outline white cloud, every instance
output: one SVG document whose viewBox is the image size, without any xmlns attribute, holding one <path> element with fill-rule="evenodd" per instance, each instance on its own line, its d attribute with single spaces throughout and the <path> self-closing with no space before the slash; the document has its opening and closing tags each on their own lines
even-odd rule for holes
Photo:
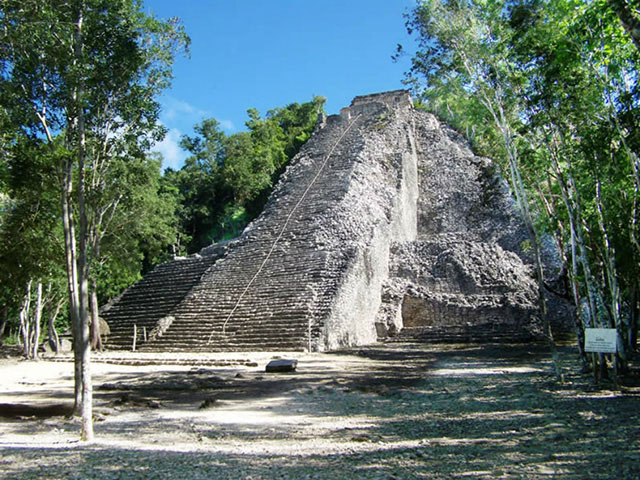
<svg viewBox="0 0 640 480">
<path fill-rule="evenodd" d="M 230 120 L 219 120 L 220 125 L 223 130 L 229 133 L 233 133 L 236 129 L 232 121 Z"/>
<path fill-rule="evenodd" d="M 172 120 L 179 116 L 196 117 L 204 117 L 209 115 L 209 112 L 197 108 L 187 102 L 169 96 L 164 99 L 163 105 L 164 107 L 163 116 L 168 120 Z"/>
<path fill-rule="evenodd" d="M 161 118 L 161 122 L 168 130 L 165 138 L 151 149 L 151 152 L 156 152 L 162 155 L 162 169 L 171 168 L 176 170 L 182 167 L 188 154 L 180 148 L 179 143 L 184 131 L 191 131 L 194 125 L 198 124 L 205 118 L 211 117 L 211 113 L 193 106 L 187 102 L 171 97 L 164 97 L 162 102 L 163 106 L 163 110 Z M 220 128 L 228 134 L 234 133 L 236 130 L 234 123 L 230 120 L 219 120 Z"/>
<path fill-rule="evenodd" d="M 197 107 L 185 101 L 169 96 L 165 96 L 162 101 L 162 111 L 161 118 L 163 123 L 169 127 L 173 128 L 177 128 L 183 131 L 189 130 L 206 118 L 216 117 L 211 112 Z M 221 129 L 228 133 L 234 133 L 237 129 L 231 120 L 221 119 L 216 119 L 220 122 Z"/>
<path fill-rule="evenodd" d="M 179 142 L 182 135 L 180 131 L 174 128 L 168 131 L 164 139 L 153 147 L 151 151 L 160 153 L 162 156 L 162 165 L 163 169 L 167 168 L 171 168 L 175 170 L 181 168 L 187 156 L 186 152 L 182 151 L 179 145 Z"/>
</svg>

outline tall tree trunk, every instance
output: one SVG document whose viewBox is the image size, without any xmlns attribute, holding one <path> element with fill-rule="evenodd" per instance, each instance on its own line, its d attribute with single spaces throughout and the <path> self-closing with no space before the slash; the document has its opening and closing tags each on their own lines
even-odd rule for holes
<svg viewBox="0 0 640 480">
<path fill-rule="evenodd" d="M 4 334 L 4 332 L 6 328 L 8 316 L 9 307 L 5 305 L 0 312 L 0 346 L 2 343 L 2 338 Z"/>
<path fill-rule="evenodd" d="M 36 307 L 33 318 L 32 338 L 31 349 L 31 358 L 37 360 L 39 357 L 39 351 L 38 353 L 39 345 L 40 329 L 40 325 L 42 314 L 42 282 L 38 281 L 37 287 L 36 300 Z"/>
<path fill-rule="evenodd" d="M 73 88 L 73 93 L 68 109 L 69 115 L 67 137 L 71 148 L 75 153 L 75 164 L 71 158 L 63 159 L 62 192 L 63 226 L 64 230 L 70 310 L 72 323 L 74 358 L 74 389 L 75 399 L 74 412 L 82 416 L 81 440 L 89 441 L 93 439 L 92 398 L 92 387 L 90 371 L 89 320 L 88 307 L 88 282 L 87 219 L 85 200 L 85 150 L 84 85 L 81 74 Z M 77 68 L 83 64 L 83 23 L 85 7 L 84 0 L 79 0 L 77 6 L 75 29 L 73 44 L 74 66 Z M 75 216 L 72 207 L 74 171 L 76 172 L 78 189 L 76 195 L 78 209 Z M 76 244 L 75 219 L 76 215 L 79 223 L 78 241 Z"/>
<path fill-rule="evenodd" d="M 48 341 L 52 349 L 58 354 L 60 349 L 60 342 L 58 334 L 55 328 L 55 321 L 61 309 L 63 304 L 63 300 L 59 299 L 54 307 L 52 307 L 49 313 L 48 320 Z"/>
<path fill-rule="evenodd" d="M 568 215 L 571 229 L 572 247 L 572 266 L 574 281 L 574 296 L 579 303 L 577 305 L 579 316 L 577 320 L 579 323 L 578 342 L 584 342 L 584 329 L 598 326 L 597 304 L 596 303 L 597 293 L 587 254 L 583 233 L 583 226 L 580 199 L 571 170 L 571 164 L 568 158 L 565 159 L 568 164 L 566 172 L 560 167 L 558 157 L 551 155 L 560 188 L 561 193 Z M 582 267 L 582 276 L 585 287 L 588 304 L 588 308 L 584 309 L 580 300 L 578 278 L 580 278 L 579 267 Z M 595 380 L 598 381 L 600 361 L 598 355 L 592 353 L 590 357 Z M 562 143 L 562 136 L 556 131 L 558 141 Z"/>
<path fill-rule="evenodd" d="M 573 207 L 570 202 L 570 194 L 563 173 L 560 168 L 558 159 L 560 156 L 556 148 L 549 148 L 548 150 L 560 189 L 562 199 L 569 218 L 571 262 L 567 261 L 569 281 L 571 288 L 572 295 L 576 309 L 575 324 L 577 340 L 584 371 L 588 371 L 588 362 L 587 355 L 585 351 L 584 324 L 584 314 L 590 315 L 589 311 L 585 312 L 582 307 L 582 301 L 580 293 L 579 272 L 579 268 L 577 252 L 577 238 L 576 229 L 580 227 L 576 223 L 575 213 Z M 560 144 L 561 140 L 555 131 L 554 133 L 552 145 Z"/>
<path fill-rule="evenodd" d="M 77 124 L 76 129 L 77 151 L 78 190 L 79 248 L 77 262 L 79 289 L 79 310 L 78 327 L 80 340 L 77 352 L 80 356 L 82 395 L 82 420 L 81 439 L 85 441 L 92 441 L 94 436 L 93 428 L 91 363 L 89 297 L 89 230 L 85 188 L 86 164 L 85 116 L 84 109 L 84 82 L 81 76 L 76 89 Z M 80 1 L 76 24 L 74 53 L 76 62 L 80 65 L 84 65 L 83 36 L 83 27 L 85 6 L 84 1 Z"/>
<path fill-rule="evenodd" d="M 91 346 L 94 350 L 101 351 L 103 348 L 100 330 L 99 308 L 97 292 L 97 286 L 95 278 L 92 280 L 91 297 Z"/>
<path fill-rule="evenodd" d="M 73 168 L 70 160 L 65 159 L 63 163 L 61 204 L 63 213 L 62 218 L 65 243 L 65 256 L 67 271 L 67 285 L 69 293 L 69 309 L 72 328 L 74 359 L 74 414 L 80 414 L 82 402 L 81 377 L 81 367 L 79 349 L 81 341 L 79 337 L 79 320 L 80 316 L 79 307 L 77 263 L 77 253 L 75 235 L 75 223 L 71 199 L 73 192 Z"/>
<path fill-rule="evenodd" d="M 91 282 L 90 303 L 91 311 L 90 309 L 91 316 L 90 341 L 92 349 L 100 351 L 103 349 L 100 326 L 99 309 L 97 290 L 97 279 L 95 275 L 92 275 Z M 95 240 L 92 246 L 95 258 L 100 258 L 100 237 L 97 233 L 94 238 Z"/>
<path fill-rule="evenodd" d="M 23 344 L 23 352 L 26 358 L 30 358 L 31 352 L 30 344 L 31 336 L 30 314 L 31 294 L 31 289 L 32 281 L 29 280 L 26 288 L 26 292 L 19 315 L 21 336 Z"/>
<path fill-rule="evenodd" d="M 65 259 L 67 275 L 67 284 L 69 299 L 69 311 L 72 329 L 74 357 L 74 413 L 79 414 L 82 403 L 82 394 L 81 381 L 82 367 L 78 350 L 80 343 L 79 332 L 80 304 L 78 291 L 77 248 L 75 234 L 75 223 L 72 198 L 73 194 L 73 174 L 74 168 L 72 159 L 64 156 L 61 161 L 60 183 L 61 189 L 61 205 L 65 252 Z M 46 119 L 46 111 L 36 113 L 48 141 L 53 156 L 56 152 L 56 147 Z M 73 124 L 66 132 L 68 141 L 73 132 Z M 73 145 L 73 140 L 68 144 Z"/>
<path fill-rule="evenodd" d="M 603 263 L 609 291 L 610 302 L 610 328 L 615 328 L 618 336 L 624 340 L 618 346 L 617 353 L 613 355 L 613 370 L 614 380 L 616 383 L 619 370 L 626 370 L 628 357 L 627 354 L 627 347 L 629 330 L 629 326 L 621 314 L 621 294 L 619 286 L 617 269 L 615 263 L 615 248 L 610 240 L 608 230 L 605 221 L 604 209 L 601 192 L 601 183 L 599 178 L 596 182 L 596 204 L 598 215 L 598 222 L 603 237 L 604 261 Z"/>
</svg>

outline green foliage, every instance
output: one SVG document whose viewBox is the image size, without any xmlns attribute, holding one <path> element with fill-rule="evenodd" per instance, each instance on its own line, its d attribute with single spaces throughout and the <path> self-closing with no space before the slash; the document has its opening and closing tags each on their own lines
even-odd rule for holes
<svg viewBox="0 0 640 480">
<path fill-rule="evenodd" d="M 146 157 L 139 159 L 124 159 L 115 162 L 109 176 L 111 187 L 118 192 L 119 206 L 103 224 L 103 235 L 99 252 L 94 252 L 94 264 L 98 281 L 98 289 L 99 297 L 104 300 L 112 297 L 140 278 L 143 273 L 161 261 L 166 261 L 169 256 L 169 247 L 175 243 L 178 220 L 176 212 L 178 208 L 176 196 L 163 192 L 161 184 L 161 160 Z"/>
<path fill-rule="evenodd" d="M 228 240 L 237 237 L 248 223 L 248 215 L 245 207 L 234 204 L 228 204 L 224 209 L 221 216 L 218 221 L 217 225 L 217 229 L 210 232 L 211 237 L 221 241 Z"/>
<path fill-rule="evenodd" d="M 0 226 L 0 261 L 2 262 L 4 275 L 11 279 L 8 283 L 17 286 L 25 285 L 30 276 L 46 277 L 54 273 L 62 261 L 62 234 L 58 210 L 60 191 L 55 180 L 55 160 L 48 149 L 42 143 L 21 139 L 13 148 L 13 154 L 7 166 L 7 191 L 11 201 L 4 215 L 4 220 Z"/>
<path fill-rule="evenodd" d="M 472 140 L 477 150 L 503 163 L 517 152 L 519 168 L 538 225 L 553 235 L 565 257 L 575 289 L 576 305 L 588 297 L 592 316 L 618 328 L 628 347 L 632 339 L 630 318 L 637 318 L 637 297 L 640 262 L 638 207 L 640 187 L 639 136 L 640 113 L 637 64 L 640 57 L 630 31 L 624 24 L 617 8 L 626 2 L 567 0 L 548 2 L 537 0 L 477 0 L 460 2 L 456 0 L 428 0 L 420 3 L 408 17 L 407 27 L 418 37 L 419 48 L 407 77 L 419 100 Z"/>
<path fill-rule="evenodd" d="M 45 303 L 49 305 L 66 295 L 66 272 L 64 266 L 64 243 L 59 211 L 60 190 L 56 178 L 56 157 L 43 142 L 22 137 L 11 147 L 6 166 L 6 192 L 11 201 L 7 202 L 0 228 L 0 308 L 5 307 L 9 308 L 9 316 L 7 329 L 17 328 L 18 322 L 17 316 L 19 304 L 26 293 L 27 284 L 34 279 L 45 284 Z"/>
<path fill-rule="evenodd" d="M 103 301 L 139 277 L 141 268 L 161 259 L 175 239 L 177 226 L 177 197 L 160 186 L 160 162 L 146 157 L 149 147 L 163 136 L 165 129 L 158 122 L 159 106 L 155 98 L 170 82 L 173 57 L 190 42 L 176 19 L 162 21 L 145 14 L 138 0 L 89 0 L 62 2 L 54 0 L 5 0 L 0 6 L 0 186 L 0 235 L 3 239 L 0 249 L 2 297 L 5 304 L 18 304 L 26 281 L 50 281 L 68 293 L 65 272 L 69 264 L 77 266 L 78 278 L 66 271 L 76 291 L 86 296 L 86 284 L 97 283 Z M 72 248 L 69 239 L 73 233 L 76 248 Z M 78 301 L 71 296 L 72 307 L 77 309 Z"/>
<path fill-rule="evenodd" d="M 310 136 L 325 101 L 323 97 L 316 97 L 310 102 L 300 104 L 294 103 L 282 108 L 271 110 L 263 118 L 255 108 L 248 111 L 247 131 L 227 136 L 220 129 L 219 123 L 214 119 L 207 119 L 194 127 L 195 136 L 183 136 L 181 146 L 191 154 L 180 171 L 166 170 L 164 177 L 165 188 L 177 194 L 180 202 L 181 236 L 186 243 L 188 252 L 194 252 L 213 242 L 236 237 L 251 220 L 261 212 L 272 188 L 289 160 L 295 155 Z"/>
</svg>

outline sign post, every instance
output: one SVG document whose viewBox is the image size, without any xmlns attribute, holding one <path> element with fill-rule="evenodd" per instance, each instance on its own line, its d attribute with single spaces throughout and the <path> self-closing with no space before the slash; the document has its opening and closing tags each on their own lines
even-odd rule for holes
<svg viewBox="0 0 640 480">
<path fill-rule="evenodd" d="M 610 328 L 585 328 L 585 352 L 596 353 L 617 353 L 617 330 Z"/>
</svg>

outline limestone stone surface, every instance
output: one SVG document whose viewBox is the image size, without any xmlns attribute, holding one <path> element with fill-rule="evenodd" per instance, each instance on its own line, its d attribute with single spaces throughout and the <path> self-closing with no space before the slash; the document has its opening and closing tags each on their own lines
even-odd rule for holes
<svg viewBox="0 0 640 480">
<path fill-rule="evenodd" d="M 462 328 L 472 324 L 535 333 L 538 294 L 524 227 L 505 183 L 490 160 L 475 156 L 460 136 L 438 122 L 434 116 L 415 109 L 406 90 L 356 97 L 350 106 L 320 122 L 313 135 L 287 167 L 261 215 L 236 240 L 205 248 L 197 255 L 161 265 L 101 312 L 113 330 L 108 342 L 112 348 L 130 348 L 135 324 L 138 349 L 143 351 L 328 350 L 371 342 L 420 328 Z M 560 277 L 560 264 L 550 242 L 545 243 L 545 269 L 552 282 Z M 564 303 L 559 302 L 553 318 L 565 318 Z"/>
</svg>

